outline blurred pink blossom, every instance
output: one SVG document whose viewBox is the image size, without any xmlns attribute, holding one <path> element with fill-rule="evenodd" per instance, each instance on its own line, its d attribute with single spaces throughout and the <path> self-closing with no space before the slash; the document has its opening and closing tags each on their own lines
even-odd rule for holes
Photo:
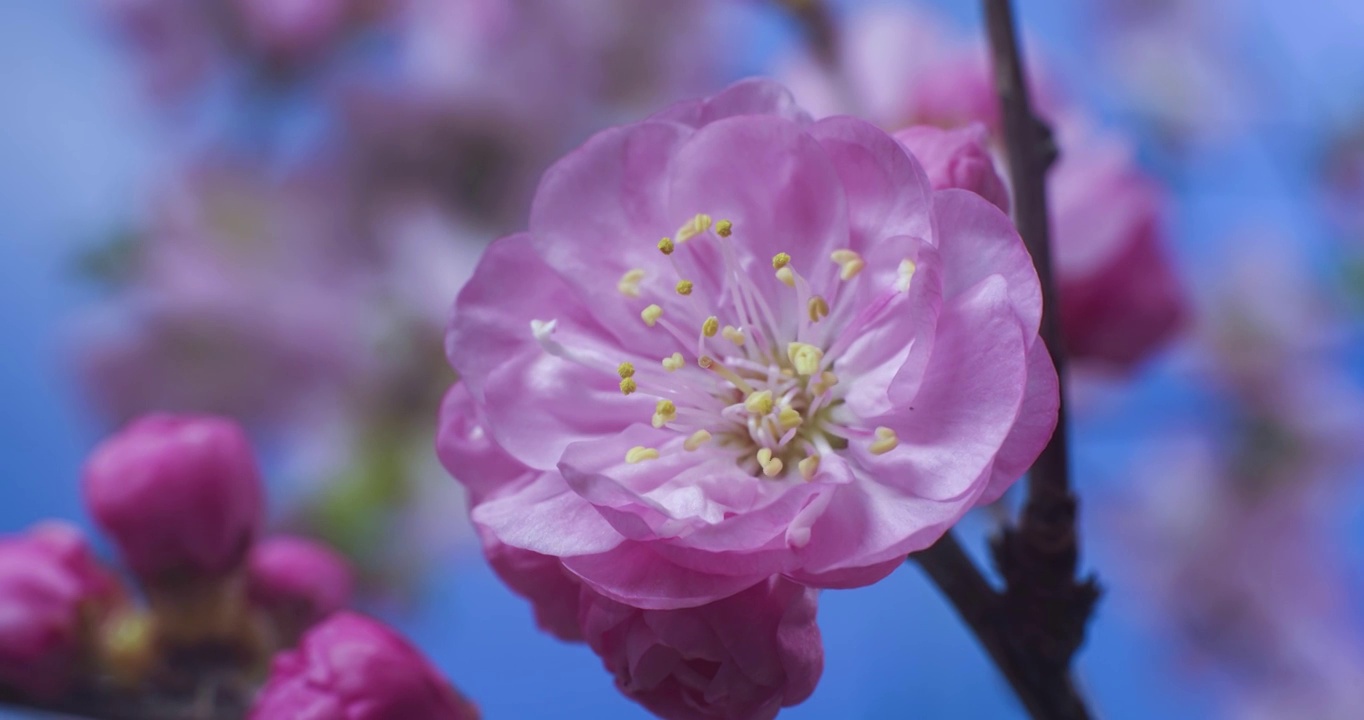
<svg viewBox="0 0 1364 720">
<path fill-rule="evenodd" d="M 66 524 L 53 522 L 35 526 L 23 534 L 0 538 L 0 684 L 31 696 L 46 698 L 60 694 L 79 669 L 78 665 L 93 643 L 93 636 L 105 614 L 123 597 L 115 577 L 97 562 L 79 530 Z"/>
<path fill-rule="evenodd" d="M 83 492 L 91 514 L 115 542 L 125 562 L 145 581 L 226 575 L 242 564 L 264 520 L 263 490 L 253 451 L 243 431 L 231 421 L 214 417 L 155 415 L 141 418 L 101 443 L 88 458 L 84 469 Z"/>
<path fill-rule="evenodd" d="M 267 680 L 248 715 L 251 720 L 393 720 L 422 718 L 432 720 L 476 720 L 481 716 L 475 706 L 457 692 L 415 648 L 389 628 L 375 620 L 349 612 L 339 612 L 309 630 L 296 649 L 277 654 Z"/>
<path fill-rule="evenodd" d="M 293 637 L 323 618 L 349 606 L 355 582 L 352 570 L 347 560 L 326 545 L 302 537 L 276 536 L 261 541 L 252 548 L 247 564 L 248 592 L 252 605 L 268 613 L 279 630 Z"/>
<path fill-rule="evenodd" d="M 642 608 L 686 608 L 727 597 L 775 574 L 826 587 L 860 586 L 882 578 L 914 550 L 928 546 L 975 504 L 995 499 L 1030 465 L 1055 423 L 1056 376 L 1036 333 L 1041 300 L 1032 263 L 1006 216 L 976 194 L 955 190 L 933 192 L 916 160 L 885 133 L 849 117 L 812 123 L 779 85 L 750 80 L 707 100 L 682 103 L 647 121 L 602 132 L 545 174 L 527 232 L 495 242 L 459 298 L 447 342 L 450 359 L 486 431 L 525 472 L 494 479 L 483 465 L 446 459 L 455 474 L 475 488 L 473 520 L 504 544 L 562 558 L 565 566 L 602 595 Z"/>
</svg>

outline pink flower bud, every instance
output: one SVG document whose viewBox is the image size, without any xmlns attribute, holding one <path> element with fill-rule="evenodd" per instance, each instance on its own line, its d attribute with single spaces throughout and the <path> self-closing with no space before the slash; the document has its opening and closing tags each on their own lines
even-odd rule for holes
<svg viewBox="0 0 1364 720">
<path fill-rule="evenodd" d="M 700 607 L 672 610 L 641 610 L 615 602 L 585 588 L 582 594 L 581 626 L 589 644 L 601 657 L 622 692 L 656 714 L 669 720 L 696 720 L 743 718 L 747 720 L 772 720 L 782 707 L 794 705 L 806 699 L 813 691 L 823 669 L 823 648 L 815 620 L 817 591 L 776 577 L 735 595 Z"/>
<path fill-rule="evenodd" d="M 262 486 L 254 457 L 244 432 L 233 422 L 217 417 L 156 415 L 140 418 L 98 446 L 85 465 L 84 497 L 97 522 L 115 542 L 127 564 L 143 579 L 157 580 L 224 575 L 240 565 L 256 535 L 263 516 Z"/>
<path fill-rule="evenodd" d="M 988 133 L 985 125 L 974 123 L 958 129 L 948 130 L 931 126 L 915 126 L 897 132 L 894 137 L 920 161 L 934 189 L 961 188 L 977 193 L 1007 213 L 1010 206 L 1008 189 L 997 171 L 988 147 Z"/>
<path fill-rule="evenodd" d="M 478 709 L 454 690 L 415 648 L 383 624 L 355 613 L 339 612 L 311 629 L 302 639 L 297 649 L 276 656 L 269 678 L 257 698 L 249 717 L 253 720 L 411 720 L 478 720 Z"/>
<path fill-rule="evenodd" d="M 279 536 L 262 541 L 254 547 L 248 561 L 248 591 L 252 605 L 267 612 L 279 631 L 290 641 L 316 622 L 348 606 L 354 586 L 353 572 L 347 560 L 323 544 L 299 537 Z"/>
<path fill-rule="evenodd" d="M 98 564 L 78 530 L 66 524 L 51 523 L 37 526 L 25 534 L 0 539 L 0 683 L 36 697 L 50 697 L 60 693 L 90 648 L 90 636 L 93 624 L 122 596 L 116 580 Z"/>
</svg>

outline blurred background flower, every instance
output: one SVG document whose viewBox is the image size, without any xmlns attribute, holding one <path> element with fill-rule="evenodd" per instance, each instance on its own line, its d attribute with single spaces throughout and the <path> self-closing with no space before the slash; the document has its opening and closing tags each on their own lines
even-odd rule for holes
<svg viewBox="0 0 1364 720">
<path fill-rule="evenodd" d="M 244 421 L 264 453 L 278 525 L 326 537 L 358 562 L 367 595 L 492 717 L 539 717 L 547 706 L 566 716 L 640 717 L 585 647 L 564 645 L 535 630 L 530 607 L 499 584 L 469 537 L 460 493 L 434 460 L 435 413 L 450 376 L 440 345 L 449 305 L 488 240 L 522 224 L 542 168 L 596 130 L 759 72 L 788 80 L 806 106 L 861 112 L 882 125 L 996 123 L 975 1 L 832 1 L 838 67 L 821 67 L 778 2 L 642 0 L 103 0 L 0 4 L 0 324 L 6 344 L 0 355 L 0 453 L 8 459 L 0 531 L 14 532 L 45 516 L 80 518 L 78 467 L 95 439 L 146 410 L 225 413 Z M 1109 588 L 1079 662 L 1078 676 L 1105 718 L 1350 718 L 1361 701 L 1364 542 L 1359 441 L 1364 424 L 1364 250 L 1364 95 L 1356 85 L 1364 66 L 1364 9 L 1349 0 L 1280 4 L 1230 0 L 1016 1 L 1042 104 L 1054 121 L 1061 158 L 1050 182 L 1072 364 L 1075 446 L 1086 558 Z M 915 570 L 904 570 L 874 587 L 819 598 L 827 663 L 818 691 L 783 717 L 1008 717 L 1022 714 L 961 623 Z M 980 558 L 992 517 L 968 518 L 968 542 Z"/>
</svg>

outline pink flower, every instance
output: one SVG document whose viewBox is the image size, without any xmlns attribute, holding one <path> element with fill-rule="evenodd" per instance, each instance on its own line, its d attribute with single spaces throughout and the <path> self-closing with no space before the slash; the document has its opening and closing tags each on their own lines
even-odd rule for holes
<svg viewBox="0 0 1364 720">
<path fill-rule="evenodd" d="M 1162 217 L 1166 201 L 1156 182 L 1142 171 L 1122 138 L 1092 131 L 1037 58 L 1028 58 L 1035 111 L 1053 124 L 1061 158 L 1049 175 L 1055 269 L 1060 287 L 1061 316 L 1068 352 L 1077 360 L 1124 368 L 1131 367 L 1161 348 L 1181 328 L 1187 303 L 1170 260 Z M 898 135 L 922 161 L 935 187 L 965 187 L 996 201 L 1001 189 L 992 183 L 977 157 L 953 173 L 941 169 L 936 151 L 915 124 L 956 128 L 985 126 L 999 143 L 998 101 L 988 60 L 988 49 L 977 39 L 955 38 L 932 13 L 884 7 L 858 13 L 846 24 L 841 38 L 843 78 L 832 78 L 808 64 L 797 63 L 790 72 L 801 98 L 813 97 L 825 113 L 856 111 L 891 131 L 911 126 L 909 137 Z M 839 85 L 850 89 L 845 95 L 833 91 Z M 951 136 L 964 143 L 967 136 Z"/>
<path fill-rule="evenodd" d="M 23 535 L 0 538 L 0 683 L 39 698 L 59 695 L 89 648 L 92 627 L 122 595 L 115 578 L 98 564 L 77 528 L 59 523 L 48 523 L 34 527 Z"/>
<path fill-rule="evenodd" d="M 269 52 L 296 58 L 316 52 L 336 38 L 347 18 L 349 0 L 235 0 L 236 10 L 241 16 L 241 21 L 248 36 L 256 45 Z"/>
<path fill-rule="evenodd" d="M 641 610 L 615 602 L 588 590 L 583 591 L 580 615 L 583 634 L 613 676 L 621 692 L 661 717 L 671 720 L 771 720 L 781 709 L 803 702 L 813 691 L 823 670 L 823 648 L 815 617 L 818 591 L 775 577 L 731 597 L 696 608 L 676 610 Z"/>
<path fill-rule="evenodd" d="M 317 625 L 304 636 L 297 649 L 276 656 L 268 680 L 259 693 L 249 716 L 252 720 L 398 720 L 478 720 L 479 710 L 452 688 L 416 649 L 382 623 L 354 613 L 340 612 Z"/>
<path fill-rule="evenodd" d="M 256 544 L 249 557 L 247 567 L 248 591 L 252 604 L 267 611 L 282 632 L 293 637 L 328 615 L 344 608 L 349 604 L 354 585 L 353 573 L 348 562 L 332 549 L 320 543 L 300 537 L 276 536 Z"/>
<path fill-rule="evenodd" d="M 1010 207 L 1009 190 L 996 169 L 988 147 L 988 134 L 986 128 L 977 122 L 954 130 L 946 130 L 932 126 L 913 126 L 895 133 L 894 137 L 914 155 L 922 165 L 934 189 L 958 188 L 973 191 L 1007 213 Z"/>
<path fill-rule="evenodd" d="M 98 445 L 85 464 L 83 487 L 86 502 L 99 525 L 114 541 L 128 565 L 144 580 L 224 575 L 240 565 L 251 546 L 263 518 L 263 492 L 255 458 L 244 432 L 229 420 L 207 416 L 148 415 Z"/>
<path fill-rule="evenodd" d="M 441 437 L 448 467 L 474 490 L 474 521 L 505 545 L 561 558 L 566 568 L 604 596 L 639 608 L 692 607 L 732 595 L 778 574 L 825 588 L 863 585 L 882 578 L 910 553 L 932 543 L 972 506 L 995 499 L 1029 466 L 1055 426 L 1056 377 L 1037 334 L 1041 298 L 1031 261 L 1006 216 L 974 193 L 931 189 L 918 162 L 885 133 L 849 117 L 813 123 L 777 84 L 749 80 L 709 100 L 683 103 L 644 122 L 602 132 L 546 173 L 531 212 L 530 231 L 495 242 L 459 297 L 446 346 L 470 401 L 448 401 L 446 414 L 472 414 L 476 422 L 447 418 L 443 434 L 483 435 L 503 451 L 471 460 L 450 452 L 460 441 Z"/>
</svg>

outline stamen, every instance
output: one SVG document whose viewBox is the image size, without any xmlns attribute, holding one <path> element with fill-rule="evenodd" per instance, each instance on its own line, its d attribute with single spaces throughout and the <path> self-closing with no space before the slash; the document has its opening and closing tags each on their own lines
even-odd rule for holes
<svg viewBox="0 0 1364 720">
<path fill-rule="evenodd" d="M 817 347 L 806 343 L 793 342 L 788 344 L 787 350 L 788 358 L 797 373 L 801 375 L 811 375 L 818 371 L 824 355 L 823 351 Z"/>
<path fill-rule="evenodd" d="M 662 359 L 662 364 L 664 368 L 670 372 L 676 371 L 685 365 L 685 361 L 680 352 L 675 352 L 670 356 Z"/>
<path fill-rule="evenodd" d="M 619 382 L 619 387 L 623 395 L 627 396 L 635 392 L 638 387 L 637 382 L 631 377 L 625 377 Z"/>
<path fill-rule="evenodd" d="M 722 336 L 734 344 L 740 346 L 744 345 L 745 341 L 744 333 L 740 330 L 727 324 L 721 331 Z"/>
<path fill-rule="evenodd" d="M 664 399 L 657 402 L 655 412 L 652 418 L 652 424 L 654 428 L 660 428 L 677 418 L 677 409 L 674 403 L 669 400 Z"/>
<path fill-rule="evenodd" d="M 702 331 L 706 337 L 714 337 L 719 331 L 719 323 L 718 318 L 714 316 L 710 316 L 703 322 Z"/>
<path fill-rule="evenodd" d="M 732 229 L 733 225 L 731 221 L 727 220 L 720 220 L 716 225 L 716 233 L 721 237 L 729 237 L 732 233 Z"/>
<path fill-rule="evenodd" d="M 750 393 L 745 400 L 744 404 L 746 409 L 752 414 L 757 415 L 765 415 L 773 410 L 774 400 L 772 391 L 768 390 L 763 391 Z"/>
<path fill-rule="evenodd" d="M 807 306 L 808 316 L 811 322 L 817 322 L 821 319 L 828 316 L 830 311 L 827 301 L 822 296 L 816 295 L 809 299 Z"/>
<path fill-rule="evenodd" d="M 800 412 L 790 407 L 786 407 L 779 412 L 778 417 L 778 422 L 783 430 L 789 430 L 802 424 L 804 419 Z"/>
<path fill-rule="evenodd" d="M 694 432 L 683 444 L 685 450 L 690 451 L 694 451 L 711 440 L 712 436 L 710 432 L 704 429 L 701 429 Z"/>
<path fill-rule="evenodd" d="M 804 480 L 808 481 L 812 480 L 818 470 L 820 462 L 820 454 L 813 454 L 801 460 L 798 464 L 798 468 L 801 475 Z"/>
<path fill-rule="evenodd" d="M 670 255 L 674 252 L 675 246 L 671 238 L 665 237 L 658 242 L 657 249 L 665 255 Z"/>
<path fill-rule="evenodd" d="M 692 218 L 689 222 L 681 227 L 676 233 L 678 242 L 684 242 L 695 236 L 707 231 L 711 227 L 712 221 L 711 216 L 703 213 L 699 213 Z"/>
<path fill-rule="evenodd" d="M 790 255 L 784 252 L 779 252 L 772 259 L 772 265 L 775 270 L 779 270 L 785 267 L 790 263 L 791 259 Z"/>
<path fill-rule="evenodd" d="M 625 272 L 619 281 L 617 286 L 620 293 L 628 297 L 639 297 L 639 286 L 646 274 L 644 270 L 639 268 L 635 268 Z"/>
<path fill-rule="evenodd" d="M 640 446 L 635 446 L 626 452 L 626 463 L 635 464 L 645 461 L 659 458 L 660 455 L 657 449 Z"/>
<path fill-rule="evenodd" d="M 641 317 L 649 327 L 654 327 L 658 320 L 663 314 L 662 308 L 656 304 L 652 304 L 641 310 Z"/>
<path fill-rule="evenodd" d="M 879 455 L 889 452 L 897 447 L 899 443 L 898 437 L 893 429 L 884 426 L 876 427 L 875 434 L 877 439 L 872 442 L 869 448 L 870 452 L 874 454 Z"/>
<path fill-rule="evenodd" d="M 783 266 L 775 272 L 776 276 L 781 282 L 789 287 L 795 287 L 795 278 L 794 273 L 789 266 Z"/>
<path fill-rule="evenodd" d="M 676 292 L 680 295 L 687 296 L 691 294 L 694 286 L 692 281 L 683 279 L 678 281 L 675 287 Z"/>
<path fill-rule="evenodd" d="M 703 355 L 698 358 L 698 365 L 703 368 L 714 372 L 729 381 L 746 394 L 750 394 L 755 392 L 754 388 L 743 379 L 723 364 L 708 355 Z"/>
<path fill-rule="evenodd" d="M 813 384 L 812 389 L 816 395 L 822 395 L 838 383 L 838 377 L 832 372 L 826 370 L 820 374 L 819 379 Z"/>
<path fill-rule="evenodd" d="M 831 252 L 831 259 L 836 263 L 840 265 L 840 278 L 845 281 L 849 281 L 865 268 L 865 262 L 861 256 L 857 252 L 850 249 L 841 249 Z"/>
<path fill-rule="evenodd" d="M 898 266 L 898 278 L 896 284 L 896 289 L 901 292 L 907 292 L 910 286 L 917 267 L 915 263 L 908 259 L 903 259 Z"/>
<path fill-rule="evenodd" d="M 632 363 L 628 362 L 622 362 L 618 367 L 618 374 L 623 379 L 631 378 L 635 373 L 635 369 Z"/>
<path fill-rule="evenodd" d="M 778 458 L 773 458 L 771 449 L 765 447 L 758 450 L 756 454 L 756 458 L 764 473 L 768 477 L 774 477 L 781 473 L 783 466 L 783 462 Z"/>
</svg>

